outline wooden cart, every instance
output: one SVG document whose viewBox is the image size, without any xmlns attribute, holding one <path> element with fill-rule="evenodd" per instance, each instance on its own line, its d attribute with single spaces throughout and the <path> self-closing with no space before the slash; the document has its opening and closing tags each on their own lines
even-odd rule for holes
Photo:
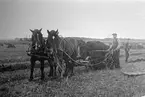
<svg viewBox="0 0 145 97">
<path fill-rule="evenodd" d="M 90 57 L 90 61 L 91 67 L 95 68 L 96 69 L 101 69 L 108 68 L 113 69 L 113 61 L 112 54 L 109 52 L 105 50 L 94 50 L 89 52 Z"/>
</svg>

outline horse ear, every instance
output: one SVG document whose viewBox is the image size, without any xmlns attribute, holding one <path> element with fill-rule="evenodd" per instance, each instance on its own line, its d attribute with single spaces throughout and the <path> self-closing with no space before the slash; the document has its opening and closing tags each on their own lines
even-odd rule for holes
<svg viewBox="0 0 145 97">
<path fill-rule="evenodd" d="M 41 33 L 42 28 L 39 30 Z"/>
<path fill-rule="evenodd" d="M 59 34 L 58 30 L 57 28 L 56 32 L 57 36 Z"/>
<path fill-rule="evenodd" d="M 51 31 L 47 30 L 47 33 L 50 34 L 50 32 Z"/>
<path fill-rule="evenodd" d="M 34 31 L 30 29 L 31 32 L 34 33 Z"/>
</svg>

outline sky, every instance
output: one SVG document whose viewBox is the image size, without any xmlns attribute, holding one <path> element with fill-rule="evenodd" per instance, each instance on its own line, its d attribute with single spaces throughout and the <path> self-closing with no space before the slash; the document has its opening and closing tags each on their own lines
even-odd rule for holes
<svg viewBox="0 0 145 97">
<path fill-rule="evenodd" d="M 125 38 L 130 38 L 145 39 L 145 1 L 143 0 L 0 0 L 0 39 L 13 39 L 17 37 L 30 37 L 32 33 L 31 33 L 29 29 L 38 29 L 42 28 L 42 32 L 45 37 L 47 36 L 47 30 L 56 30 L 58 29 L 60 35 L 66 37 L 78 37 L 101 38 L 110 38 L 114 32 L 118 34 L 118 37 Z"/>
</svg>

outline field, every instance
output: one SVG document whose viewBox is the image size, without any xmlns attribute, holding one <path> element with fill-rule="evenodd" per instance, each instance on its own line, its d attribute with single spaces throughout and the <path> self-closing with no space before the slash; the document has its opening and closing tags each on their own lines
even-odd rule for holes
<svg viewBox="0 0 145 97">
<path fill-rule="evenodd" d="M 12 48 L 0 47 L 0 64 L 9 65 L 15 65 L 16 70 L 12 71 L 0 72 L 0 97 L 140 97 L 145 94 L 145 77 L 144 75 L 140 76 L 128 76 L 123 74 L 120 70 L 121 69 L 109 70 L 95 70 L 97 71 L 88 70 L 84 67 L 76 67 L 75 70 L 75 75 L 67 80 L 68 79 L 51 79 L 47 76 L 49 71 L 49 67 L 45 67 L 45 80 L 43 81 L 40 80 L 40 70 L 39 68 L 35 68 L 34 74 L 35 78 L 34 81 L 30 82 L 28 81 L 29 75 L 30 70 L 29 69 L 30 64 L 29 60 L 29 56 L 27 56 L 26 51 L 28 47 L 28 45 L 24 44 L 15 44 L 17 48 Z M 145 55 L 145 50 L 141 49 L 143 50 L 131 50 L 131 55 L 129 59 L 130 62 L 139 61 L 141 61 L 138 59 L 144 59 Z M 126 66 L 127 65 L 124 61 L 124 52 L 122 49 L 120 59 L 122 68 Z M 40 67 L 38 63 L 36 67 Z M 22 67 L 26 66 L 26 68 L 22 68 Z M 21 69 L 17 68 L 20 67 Z"/>
</svg>

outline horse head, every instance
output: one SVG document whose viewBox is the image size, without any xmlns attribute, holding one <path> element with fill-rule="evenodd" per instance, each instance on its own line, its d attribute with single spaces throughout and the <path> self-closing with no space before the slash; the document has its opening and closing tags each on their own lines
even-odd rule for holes
<svg viewBox="0 0 145 97">
<path fill-rule="evenodd" d="M 32 49 L 36 50 L 37 51 L 41 49 L 42 49 L 42 47 L 44 43 L 43 36 L 41 32 L 42 28 L 40 30 L 38 29 L 31 30 L 30 28 L 30 30 L 32 33 Z"/>
<path fill-rule="evenodd" d="M 46 43 L 47 48 L 51 51 L 49 52 L 57 51 L 57 50 L 59 46 L 59 37 L 58 33 L 59 35 L 58 28 L 55 32 L 55 30 L 50 30 L 52 31 L 47 30 L 48 36 Z"/>
</svg>

